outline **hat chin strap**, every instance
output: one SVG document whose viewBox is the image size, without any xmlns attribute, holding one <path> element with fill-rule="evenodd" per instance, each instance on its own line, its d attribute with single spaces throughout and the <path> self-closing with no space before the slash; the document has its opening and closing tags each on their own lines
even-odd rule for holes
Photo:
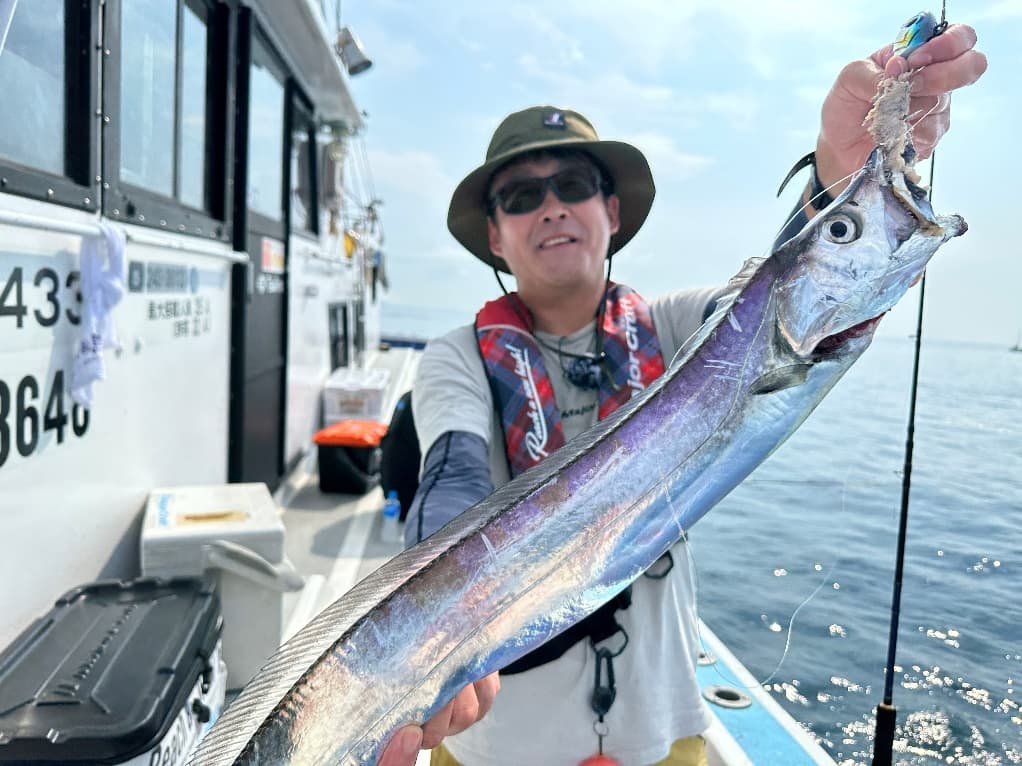
<svg viewBox="0 0 1022 766">
<path fill-rule="evenodd" d="M 603 319 L 606 307 L 606 300 L 610 284 L 613 259 L 613 252 L 609 249 L 606 257 L 607 269 L 603 293 L 595 315 L 595 352 L 591 355 L 582 356 L 554 349 L 560 355 L 572 356 L 578 359 L 587 359 L 592 363 L 599 365 L 615 390 L 619 387 L 613 383 L 613 376 L 608 367 L 608 363 L 603 350 L 604 333 L 603 328 Z M 499 271 L 495 265 L 493 269 L 495 277 L 504 295 L 510 295 L 503 282 Z M 520 317 L 527 328 L 532 328 L 531 317 Z M 547 346 L 531 330 L 529 331 L 540 345 Z"/>
</svg>

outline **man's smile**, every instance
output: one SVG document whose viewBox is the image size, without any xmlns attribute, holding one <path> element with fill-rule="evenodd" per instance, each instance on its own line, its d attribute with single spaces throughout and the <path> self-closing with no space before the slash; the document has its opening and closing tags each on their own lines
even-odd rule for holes
<svg viewBox="0 0 1022 766">
<path fill-rule="evenodd" d="M 547 249 L 561 245 L 578 242 L 577 238 L 566 235 L 559 235 L 557 236 L 547 238 L 541 241 L 538 246 L 539 249 Z"/>
</svg>

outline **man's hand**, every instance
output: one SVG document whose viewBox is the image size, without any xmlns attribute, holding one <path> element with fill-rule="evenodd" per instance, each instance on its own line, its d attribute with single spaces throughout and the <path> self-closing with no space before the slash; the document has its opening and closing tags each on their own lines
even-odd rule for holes
<svg viewBox="0 0 1022 766">
<path fill-rule="evenodd" d="M 483 718 L 492 706 L 496 694 L 500 687 L 499 675 L 494 673 L 465 688 L 450 702 L 421 727 L 414 725 L 406 726 L 398 731 L 387 746 L 379 762 L 379 766 L 413 766 L 420 749 L 430 749 L 438 745 L 446 736 L 459 733 Z"/>
<path fill-rule="evenodd" d="M 873 139 L 861 124 L 872 105 L 878 82 L 885 77 L 894 77 L 913 69 L 909 122 L 912 127 L 913 143 L 919 158 L 927 158 L 950 125 L 950 91 L 973 83 L 986 71 L 987 63 L 985 55 L 975 50 L 976 32 L 969 25 L 953 24 L 945 32 L 913 51 L 907 59 L 894 55 L 890 44 L 872 54 L 868 59 L 853 62 L 845 66 L 823 104 L 821 130 L 816 147 L 817 173 L 825 188 L 859 170 L 874 147 Z M 835 198 L 848 183 L 844 179 L 830 191 Z"/>
</svg>

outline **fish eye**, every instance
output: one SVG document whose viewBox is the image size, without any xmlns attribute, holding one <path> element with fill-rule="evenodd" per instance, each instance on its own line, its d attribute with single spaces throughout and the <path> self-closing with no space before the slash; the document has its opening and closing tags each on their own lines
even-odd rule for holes
<svg viewBox="0 0 1022 766">
<path fill-rule="evenodd" d="M 850 216 L 841 213 L 837 213 L 829 217 L 824 223 L 822 229 L 823 234 L 826 239 L 837 244 L 846 244 L 854 241 L 858 238 L 860 233 L 857 221 Z"/>
</svg>

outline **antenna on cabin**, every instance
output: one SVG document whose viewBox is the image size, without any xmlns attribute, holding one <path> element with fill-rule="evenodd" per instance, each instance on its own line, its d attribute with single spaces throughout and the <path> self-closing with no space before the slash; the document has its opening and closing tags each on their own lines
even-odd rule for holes
<svg viewBox="0 0 1022 766">
<path fill-rule="evenodd" d="M 12 23 L 17 6 L 18 0 L 0 0 L 0 54 L 2 54 L 4 49 L 8 32 Z"/>
</svg>

